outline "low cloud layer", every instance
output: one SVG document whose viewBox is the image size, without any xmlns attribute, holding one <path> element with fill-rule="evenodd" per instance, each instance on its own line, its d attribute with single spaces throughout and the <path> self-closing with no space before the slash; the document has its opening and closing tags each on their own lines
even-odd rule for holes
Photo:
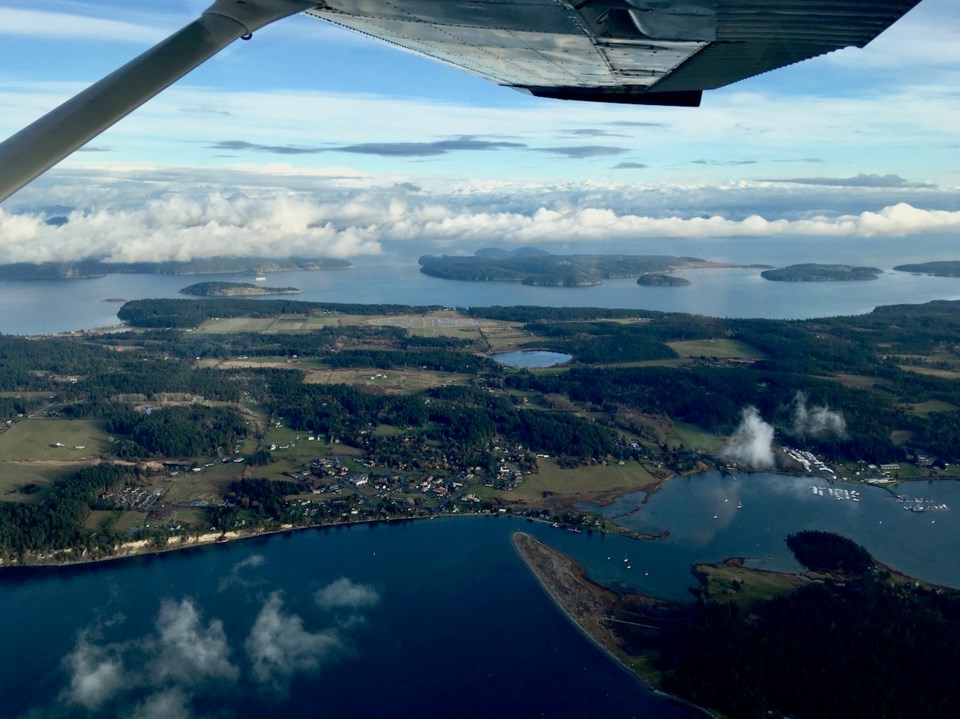
<svg viewBox="0 0 960 719">
<path fill-rule="evenodd" d="M 358 609 L 371 607 L 376 605 L 380 599 L 379 593 L 371 586 L 352 582 L 349 578 L 342 577 L 326 587 L 316 592 L 314 596 L 315 603 L 322 608 L 329 609 Z"/>
<path fill-rule="evenodd" d="M 738 464 L 757 469 L 768 468 L 774 466 L 774 457 L 772 446 L 774 428 L 760 417 L 759 411 L 754 406 L 749 406 L 742 410 L 741 421 L 734 434 L 730 436 L 724 448 L 722 453 L 725 458 Z"/>
<path fill-rule="evenodd" d="M 117 174 L 92 193 L 86 174 L 75 181 L 44 187 L 45 179 L 15 199 L 51 209 L 15 212 L 10 204 L 0 209 L 0 262 L 68 261 L 92 257 L 115 261 L 185 260 L 229 254 L 244 256 L 327 256 L 345 258 L 381 254 L 387 247 L 401 252 L 404 244 L 432 245 L 447 252 L 484 246 L 594 244 L 676 239 L 818 237 L 854 238 L 893 237 L 960 230 L 960 216 L 951 193 L 936 189 L 855 187 L 841 194 L 828 187 L 763 183 L 731 183 L 715 186 L 683 186 L 667 184 L 472 182 L 453 184 L 411 183 L 403 176 L 385 178 L 382 183 L 347 168 L 331 168 L 322 174 L 288 168 L 271 173 L 237 170 L 215 170 L 208 180 L 223 190 L 213 191 L 198 179 L 210 173 L 174 169 Z M 51 216 L 67 216 L 67 222 L 57 227 L 46 224 Z M 642 169 L 642 164 L 624 161 L 618 169 Z"/>
</svg>

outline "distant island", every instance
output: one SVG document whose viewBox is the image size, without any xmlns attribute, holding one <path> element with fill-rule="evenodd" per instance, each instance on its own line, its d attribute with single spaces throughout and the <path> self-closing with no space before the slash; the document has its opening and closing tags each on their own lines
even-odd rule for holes
<svg viewBox="0 0 960 719">
<path fill-rule="evenodd" d="M 897 271 L 943 277 L 960 277 L 960 261 L 934 261 L 924 263 L 897 265 L 893 269 Z"/>
<path fill-rule="evenodd" d="M 773 281 L 796 282 L 849 281 L 876 280 L 883 270 L 873 267 L 860 267 L 838 264 L 826 264 L 807 263 L 788 266 L 784 268 L 766 270 L 760 273 L 764 279 Z"/>
<path fill-rule="evenodd" d="M 187 261 L 149 262 L 135 262 L 121 263 L 90 259 L 66 262 L 20 263 L 0 264 L 0 280 L 90 279 L 115 274 L 197 275 L 202 274 L 261 274 L 267 272 L 344 269 L 352 267 L 350 263 L 341 259 L 291 257 L 285 258 L 238 257 L 211 257 Z"/>
<path fill-rule="evenodd" d="M 485 248 L 469 256 L 441 255 L 424 255 L 419 260 L 422 273 L 439 278 L 467 281 L 480 281 L 517 282 L 532 286 L 575 287 L 600 285 L 605 279 L 621 279 L 691 268 L 727 268 L 735 266 L 692 257 L 657 255 L 554 255 L 536 248 L 525 247 L 510 251 L 494 248 Z M 663 284 L 680 284 L 673 282 L 667 282 Z"/>
<path fill-rule="evenodd" d="M 293 287 L 287 287 L 279 288 L 262 286 L 250 283 L 218 282 L 202 282 L 190 285 L 180 290 L 181 294 L 204 297 L 239 297 L 277 295 L 298 294 L 302 293 L 301 289 Z"/>
<path fill-rule="evenodd" d="M 687 279 L 668 274 L 658 273 L 649 273 L 640 276 L 637 280 L 637 285 L 648 286 L 690 286 L 692 283 Z"/>
</svg>

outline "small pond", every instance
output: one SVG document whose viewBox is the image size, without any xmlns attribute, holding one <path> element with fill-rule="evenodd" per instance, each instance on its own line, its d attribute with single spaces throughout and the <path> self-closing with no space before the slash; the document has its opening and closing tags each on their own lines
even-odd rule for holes
<svg viewBox="0 0 960 719">
<path fill-rule="evenodd" d="M 543 368 L 550 367 L 570 361 L 573 356 L 569 354 L 542 350 L 526 350 L 500 353 L 488 355 L 489 358 L 501 364 L 516 368 Z"/>
</svg>

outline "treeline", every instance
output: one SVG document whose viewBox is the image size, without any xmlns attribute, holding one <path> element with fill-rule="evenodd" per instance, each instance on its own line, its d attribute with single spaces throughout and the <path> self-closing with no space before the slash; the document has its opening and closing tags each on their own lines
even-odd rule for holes
<svg viewBox="0 0 960 719">
<path fill-rule="evenodd" d="M 81 470 L 74 476 L 56 481 L 42 497 L 34 502 L 0 502 L 0 552 L 19 555 L 29 551 L 75 548 L 113 544 L 118 538 L 108 533 L 101 533 L 95 536 L 81 527 L 97 495 L 111 488 L 136 480 L 136 473 L 130 468 L 106 464 L 101 464 Z"/>
<path fill-rule="evenodd" d="M 231 454 L 235 445 L 247 435 L 247 422 L 234 410 L 223 407 L 197 405 L 156 408 L 149 413 L 135 411 L 120 405 L 109 405 L 116 410 L 104 416 L 105 431 L 121 436 L 116 453 L 121 457 L 161 457 L 184 458 Z"/>
</svg>

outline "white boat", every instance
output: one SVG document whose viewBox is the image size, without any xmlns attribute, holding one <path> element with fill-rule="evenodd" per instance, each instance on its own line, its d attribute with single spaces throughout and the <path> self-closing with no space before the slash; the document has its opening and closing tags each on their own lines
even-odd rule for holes
<svg viewBox="0 0 960 719">
<path fill-rule="evenodd" d="M 255 277 L 255 281 L 262 282 L 262 281 L 266 281 L 267 278 L 265 276 L 261 275 Z"/>
</svg>

